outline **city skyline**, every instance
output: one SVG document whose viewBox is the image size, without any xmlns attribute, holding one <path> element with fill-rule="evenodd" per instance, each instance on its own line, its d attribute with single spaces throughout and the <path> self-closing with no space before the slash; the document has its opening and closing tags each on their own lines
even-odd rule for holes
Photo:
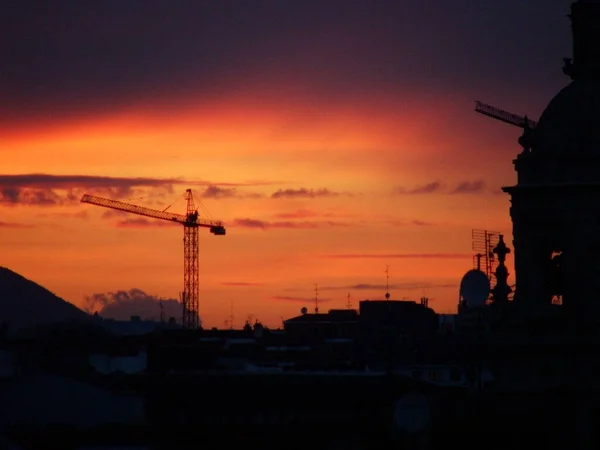
<svg viewBox="0 0 600 450">
<path fill-rule="evenodd" d="M 471 229 L 501 231 L 512 248 L 508 197 L 499 188 L 517 182 L 511 160 L 517 155 L 519 130 L 473 113 L 475 99 L 536 120 L 555 92 L 569 81 L 561 72 L 561 59 L 571 55 L 567 2 L 550 5 L 536 0 L 525 6 L 516 0 L 488 6 L 466 1 L 463 10 L 440 1 L 423 6 L 409 1 L 369 6 L 360 2 L 330 3 L 319 9 L 319 2 L 285 6 L 263 2 L 257 8 L 179 5 L 166 14 L 159 2 L 149 2 L 145 11 L 109 2 L 95 11 L 82 5 L 19 16 L 5 32 L 14 34 L 22 24 L 40 24 L 32 40 L 11 39 L 11 70 L 1 76 L 0 137 L 4 165 L 0 175 L 0 263 L 83 308 L 86 296 L 136 288 L 156 297 L 176 298 L 183 285 L 183 247 L 181 226 L 131 215 L 119 215 L 78 201 L 84 192 L 163 210 L 184 213 L 183 192 L 189 187 L 213 219 L 224 220 L 228 236 L 216 237 L 200 229 L 200 316 L 206 326 L 222 326 L 234 301 L 237 325 L 249 314 L 271 326 L 313 304 L 315 283 L 319 284 L 321 310 L 346 307 L 348 292 L 356 308 L 359 300 L 385 298 L 386 265 L 390 266 L 391 299 L 429 297 L 436 312 L 455 310 L 461 276 L 472 267 Z M 512 254 L 507 262 L 512 273 Z"/>
</svg>

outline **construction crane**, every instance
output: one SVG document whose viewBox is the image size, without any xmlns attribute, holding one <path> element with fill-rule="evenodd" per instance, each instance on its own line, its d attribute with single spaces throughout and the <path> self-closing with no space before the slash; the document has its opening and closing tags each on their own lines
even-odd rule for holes
<svg viewBox="0 0 600 450">
<path fill-rule="evenodd" d="M 533 145 L 534 131 L 538 123 L 526 117 L 528 116 L 523 117 L 491 106 L 478 101 L 476 101 L 475 111 L 484 115 L 524 129 L 523 135 L 518 140 L 519 144 L 523 147 L 524 151 L 528 152 Z"/>
<path fill-rule="evenodd" d="M 199 293 L 198 248 L 198 227 L 208 228 L 213 235 L 226 235 L 226 230 L 223 223 L 219 221 L 200 219 L 193 198 L 191 189 L 187 189 L 185 195 L 187 206 L 186 215 L 151 209 L 118 201 L 85 194 L 81 197 L 81 202 L 152 218 L 170 221 L 182 224 L 184 228 L 184 288 L 181 294 L 182 312 L 182 326 L 190 329 L 197 329 L 199 325 L 198 305 Z"/>
</svg>

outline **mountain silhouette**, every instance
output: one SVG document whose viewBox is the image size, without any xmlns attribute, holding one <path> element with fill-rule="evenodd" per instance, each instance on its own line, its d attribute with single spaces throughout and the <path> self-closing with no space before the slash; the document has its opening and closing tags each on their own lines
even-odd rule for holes
<svg viewBox="0 0 600 450">
<path fill-rule="evenodd" d="M 60 298 L 35 282 L 31 281 L 7 268 L 0 266 L 0 322 L 12 330 L 50 325 L 56 323 L 88 320 L 90 316 L 72 304 Z"/>
</svg>

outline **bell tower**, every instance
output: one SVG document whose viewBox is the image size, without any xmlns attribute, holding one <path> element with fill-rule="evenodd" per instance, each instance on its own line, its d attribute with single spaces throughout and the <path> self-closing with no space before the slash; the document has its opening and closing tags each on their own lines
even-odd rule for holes
<svg viewBox="0 0 600 450">
<path fill-rule="evenodd" d="M 597 262 L 600 249 L 600 1 L 581 0 L 572 4 L 570 15 L 573 39 L 573 59 L 565 59 L 564 72 L 573 80 L 553 98 L 542 115 L 533 133 L 531 150 L 518 155 L 514 162 L 518 184 L 502 189 L 511 196 L 511 215 L 513 227 L 516 286 L 514 303 L 535 310 L 553 303 L 563 304 L 566 310 L 584 315 L 600 311 L 600 267 Z"/>
</svg>

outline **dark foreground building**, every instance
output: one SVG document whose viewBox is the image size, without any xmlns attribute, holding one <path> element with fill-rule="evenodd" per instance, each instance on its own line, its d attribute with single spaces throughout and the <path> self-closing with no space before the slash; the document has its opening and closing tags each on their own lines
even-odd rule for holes
<svg viewBox="0 0 600 450">
<path fill-rule="evenodd" d="M 113 361 L 93 370 L 84 351 L 84 336 L 77 341 L 76 357 L 65 359 L 65 344 L 46 338 L 37 343 L 6 343 L 22 362 L 17 373 L 3 372 L 0 382 L 3 405 L 2 434 L 25 448 L 77 450 L 84 445 L 143 445 L 154 450 L 228 446 L 333 449 L 446 449 L 452 447 L 498 449 L 600 449 L 600 373 L 599 292 L 600 156 L 600 2 L 580 0 L 572 5 L 573 55 L 563 70 L 573 81 L 551 101 L 536 127 L 529 128 L 526 121 L 522 153 L 515 159 L 518 185 L 503 189 L 511 195 L 516 279 L 514 302 L 498 288 L 490 305 L 464 307 L 477 324 L 458 334 L 437 333 L 433 314 L 419 304 L 363 302 L 360 313 L 336 311 L 290 319 L 284 332 L 271 332 L 260 327 L 232 333 L 221 331 L 182 332 L 173 330 L 137 340 L 148 360 L 144 371 L 112 370 Z M 62 354 L 59 364 L 47 355 Z M 30 374 L 52 372 L 52 377 Z"/>
</svg>

